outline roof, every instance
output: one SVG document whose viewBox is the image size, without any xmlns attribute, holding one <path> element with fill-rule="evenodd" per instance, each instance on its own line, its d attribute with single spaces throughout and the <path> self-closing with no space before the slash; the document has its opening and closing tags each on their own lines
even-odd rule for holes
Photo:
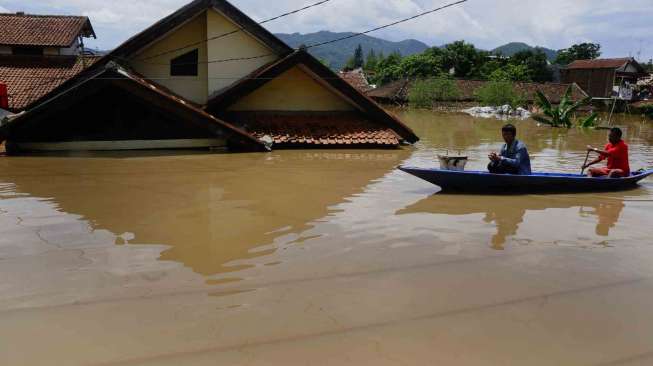
<svg viewBox="0 0 653 366">
<path fill-rule="evenodd" d="M 0 14 L 0 45 L 27 46 L 38 46 L 67 47 L 71 46 L 80 35 L 84 37 L 96 37 L 88 16 L 64 16 L 48 15 L 16 14 Z"/>
<path fill-rule="evenodd" d="M 274 148 L 281 148 L 304 147 L 310 146 L 322 148 L 335 147 L 397 147 L 400 142 L 400 138 L 392 129 L 369 121 L 356 114 L 285 114 L 263 113 L 247 113 L 232 117 L 245 127 L 247 131 L 260 139 L 266 136 L 271 137 L 274 142 Z"/>
<path fill-rule="evenodd" d="M 225 0 L 195 0 L 174 12 L 128 40 L 108 54 L 107 57 L 120 58 L 127 58 L 186 22 L 207 9 L 214 9 L 222 13 L 241 27 L 246 32 L 252 35 L 264 43 L 274 51 L 282 56 L 291 53 L 293 49 L 256 22 Z"/>
<path fill-rule="evenodd" d="M 274 62 L 259 69 L 216 94 L 210 97 L 206 107 L 209 112 L 217 115 L 221 114 L 240 99 L 264 85 L 291 68 L 300 64 L 332 88 L 353 102 L 363 113 L 367 115 L 369 120 L 390 128 L 406 141 L 412 143 L 417 142 L 419 139 L 411 129 L 371 99 L 366 96 L 336 74 L 304 50 L 299 50 L 284 58 Z"/>
<path fill-rule="evenodd" d="M 367 79 L 363 70 L 361 68 L 349 71 L 341 71 L 337 74 L 351 85 L 360 91 L 364 93 L 372 89 L 373 89 L 370 85 Z"/>
<path fill-rule="evenodd" d="M 580 88 L 577 84 L 543 83 L 518 82 L 514 84 L 516 91 L 524 95 L 529 103 L 535 100 L 535 92 L 538 90 L 542 91 L 554 104 L 559 102 L 569 86 L 572 85 L 572 99 L 577 100 L 587 97 L 587 93 Z M 406 79 L 401 79 L 382 86 L 368 92 L 367 95 L 372 98 L 387 101 L 406 102 L 414 81 Z M 489 81 L 479 80 L 467 80 L 455 79 L 459 94 L 453 101 L 459 102 L 468 101 L 475 101 L 476 99 L 475 92 Z"/>
<path fill-rule="evenodd" d="M 114 63 L 109 63 L 106 67 L 76 79 L 74 85 L 9 122 L 0 128 L 0 141 L 4 140 L 10 133 L 11 128 L 17 124 L 24 123 L 37 116 L 47 113 L 50 107 L 55 106 L 60 107 L 69 103 L 73 103 L 84 94 L 84 89 L 91 90 L 100 83 L 94 83 L 88 82 L 95 79 L 99 80 L 104 79 L 114 81 L 124 80 L 132 82 L 128 84 L 118 83 L 121 87 L 146 96 L 148 103 L 153 103 L 167 112 L 179 115 L 179 120 L 195 123 L 214 132 L 219 130 L 225 132 L 231 145 L 252 150 L 266 151 L 265 145 L 248 133 L 207 113 L 195 104 L 179 96 L 172 93 L 166 88 L 156 83 L 144 79 L 141 75 L 121 67 Z"/>
<path fill-rule="evenodd" d="M 137 53 L 148 45 L 154 42 L 204 11 L 214 9 L 224 14 L 241 27 L 245 31 L 254 36 L 282 56 L 292 53 L 293 49 L 256 22 L 225 0 L 195 0 L 162 19 L 143 31 L 132 37 L 110 52 L 99 59 L 94 65 L 57 88 L 63 89 L 68 88 L 80 79 L 101 69 L 110 62 L 125 60 Z M 31 103 L 35 105 L 44 101 L 45 96 Z"/>
<path fill-rule="evenodd" d="M 19 111 L 24 109 L 33 102 L 47 94 L 58 86 L 98 60 L 99 57 L 81 56 L 32 56 L 0 55 L 0 81 L 8 86 L 9 102 L 9 109 L 13 111 Z"/>
<path fill-rule="evenodd" d="M 626 66 L 630 64 L 634 65 L 638 69 L 638 73 L 643 73 L 644 75 L 645 71 L 634 58 L 629 57 L 629 58 L 596 59 L 590 60 L 577 60 L 568 65 L 565 69 L 569 70 L 582 69 L 622 69 L 616 71 L 625 71 Z"/>
</svg>

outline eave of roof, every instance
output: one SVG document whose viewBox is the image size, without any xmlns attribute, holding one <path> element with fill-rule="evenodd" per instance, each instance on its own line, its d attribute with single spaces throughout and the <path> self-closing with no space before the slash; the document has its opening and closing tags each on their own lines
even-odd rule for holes
<svg viewBox="0 0 653 366">
<path fill-rule="evenodd" d="M 323 81 L 347 98 L 371 116 L 378 122 L 392 128 L 406 141 L 412 143 L 420 140 L 413 131 L 396 117 L 392 115 L 371 99 L 359 91 L 304 50 L 299 50 L 284 58 L 261 68 L 211 97 L 205 108 L 211 112 L 218 114 L 244 96 L 249 94 L 296 65 L 302 64 Z"/>
<path fill-rule="evenodd" d="M 635 60 L 631 58 L 614 58 L 612 59 L 602 59 L 582 60 L 578 60 L 574 61 L 565 68 L 569 70 L 578 69 L 615 69 L 620 68 L 631 62 Z"/>
<path fill-rule="evenodd" d="M 10 110 L 16 112 L 22 110 L 60 85 L 97 61 L 99 57 L 87 56 L 34 56 L 0 55 L 0 81 L 6 84 L 8 89 Z"/>
<path fill-rule="evenodd" d="M 143 91 L 154 95 L 158 98 L 166 101 L 165 106 L 170 109 L 177 108 L 193 114 L 206 123 L 207 128 L 214 126 L 227 131 L 231 134 L 230 139 L 235 140 L 243 146 L 247 147 L 251 150 L 266 151 L 267 149 L 263 143 L 248 133 L 207 113 L 197 105 L 171 92 L 167 88 L 146 79 L 134 72 L 121 67 L 114 63 L 110 63 L 103 67 L 87 73 L 84 77 L 77 79 L 76 83 L 66 90 L 52 96 L 47 100 L 8 123 L 0 127 L 0 140 L 4 140 L 7 136 L 9 130 L 16 124 L 28 119 L 32 116 L 39 113 L 47 113 L 48 108 L 56 105 L 59 98 L 66 97 L 70 92 L 92 80 L 107 75 L 110 77 L 132 81 L 136 85 Z"/>
</svg>

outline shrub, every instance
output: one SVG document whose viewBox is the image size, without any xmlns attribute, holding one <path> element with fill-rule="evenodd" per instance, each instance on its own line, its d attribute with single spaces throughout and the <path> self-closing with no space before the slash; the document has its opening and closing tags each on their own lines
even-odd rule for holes
<svg viewBox="0 0 653 366">
<path fill-rule="evenodd" d="M 447 78 L 437 78 L 435 79 L 428 79 L 416 81 L 411 88 L 408 98 L 410 106 L 418 108 L 431 108 L 434 101 L 444 101 L 456 99 L 460 94 L 458 88 L 454 80 Z"/>
<path fill-rule="evenodd" d="M 525 97 L 515 90 L 512 82 L 506 81 L 489 81 L 477 90 L 475 94 L 478 99 L 483 105 L 492 106 L 510 105 L 511 107 L 516 108 L 525 104 Z"/>
</svg>

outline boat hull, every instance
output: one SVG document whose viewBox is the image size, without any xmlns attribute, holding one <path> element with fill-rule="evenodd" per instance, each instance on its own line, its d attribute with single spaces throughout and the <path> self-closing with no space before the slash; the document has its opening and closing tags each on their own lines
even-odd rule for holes
<svg viewBox="0 0 653 366">
<path fill-rule="evenodd" d="M 478 171 L 464 171 L 464 172 L 400 166 L 399 169 L 405 172 L 441 187 L 445 192 L 495 193 L 540 193 L 606 191 L 614 191 L 632 189 L 637 187 L 638 182 L 653 174 L 653 170 L 635 173 L 628 178 L 609 178 L 605 177 L 593 178 L 575 174 L 550 173 L 534 173 L 530 175 L 518 175 L 496 174 Z"/>
</svg>

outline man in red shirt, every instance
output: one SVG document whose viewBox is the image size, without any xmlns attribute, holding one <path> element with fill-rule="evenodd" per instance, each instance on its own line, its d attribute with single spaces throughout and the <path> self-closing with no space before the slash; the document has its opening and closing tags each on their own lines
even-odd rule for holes
<svg viewBox="0 0 653 366">
<path fill-rule="evenodd" d="M 622 139 L 622 131 L 618 128 L 612 128 L 609 135 L 609 142 L 603 151 L 592 147 L 588 145 L 588 151 L 592 151 L 599 154 L 598 158 L 584 166 L 584 169 L 592 165 L 599 163 L 607 158 L 607 166 L 602 168 L 591 168 L 589 171 L 589 176 L 593 177 L 606 176 L 613 178 L 626 177 L 630 176 L 630 171 L 628 151 L 628 146 Z"/>
</svg>

